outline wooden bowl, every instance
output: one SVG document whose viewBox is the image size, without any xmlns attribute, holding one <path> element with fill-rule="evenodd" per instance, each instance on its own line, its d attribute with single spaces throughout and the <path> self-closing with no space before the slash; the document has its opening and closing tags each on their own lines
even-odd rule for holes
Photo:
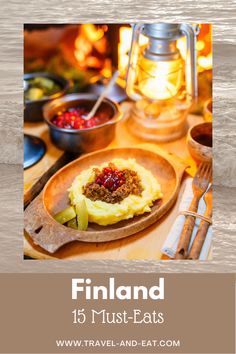
<svg viewBox="0 0 236 354">
<path fill-rule="evenodd" d="M 190 153 L 193 158 L 197 163 L 202 162 L 211 162 L 212 160 L 212 123 L 210 122 L 204 122 L 206 123 L 201 123 L 196 125 L 189 129 L 187 137 L 187 145 Z"/>
<path fill-rule="evenodd" d="M 24 220 L 25 229 L 33 240 L 35 244 L 39 245 L 48 252 L 53 253 L 65 244 L 77 240 L 85 242 L 102 242 L 116 240 L 126 237 L 142 230 L 154 223 L 169 210 L 176 200 L 178 193 L 182 176 L 186 166 L 178 162 L 175 165 L 160 155 L 152 151 L 140 148 L 116 148 L 118 149 L 102 150 L 84 156 L 72 162 L 64 167 L 51 177 L 45 186 L 43 192 L 26 208 Z M 69 205 L 68 191 L 67 191 L 75 177 L 82 171 L 88 168 L 92 165 L 98 165 L 104 162 L 108 162 L 115 158 L 135 158 L 137 162 L 152 172 L 160 184 L 163 195 L 162 199 L 155 202 L 150 212 L 142 215 L 133 217 L 132 219 L 121 221 L 115 224 L 106 226 L 101 226 L 91 223 L 86 231 L 79 231 L 72 229 L 60 224 L 53 219 L 53 215 L 64 208 Z"/>
<path fill-rule="evenodd" d="M 210 99 L 206 101 L 204 107 L 203 112 L 204 118 L 206 122 L 212 122 L 212 99 Z"/>
</svg>

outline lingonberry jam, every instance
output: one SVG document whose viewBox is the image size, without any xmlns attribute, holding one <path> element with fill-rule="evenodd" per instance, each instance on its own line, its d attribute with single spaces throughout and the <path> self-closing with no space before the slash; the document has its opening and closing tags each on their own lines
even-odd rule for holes
<svg viewBox="0 0 236 354">
<path fill-rule="evenodd" d="M 114 191 L 118 189 L 117 188 L 124 184 L 126 181 L 124 174 L 122 171 L 118 171 L 117 169 L 109 167 L 105 167 L 107 168 L 103 168 L 102 172 L 99 174 L 97 176 L 95 180 L 95 181 L 98 185 L 103 186 L 110 191 Z"/>
<path fill-rule="evenodd" d="M 94 127 L 103 124 L 109 120 L 109 118 L 107 114 L 102 112 L 99 112 L 94 116 L 88 120 L 84 119 L 89 112 L 88 110 L 82 107 L 79 107 L 75 108 L 70 108 L 67 110 L 59 113 L 55 116 L 53 117 L 52 122 L 55 125 L 60 128 L 71 129 L 86 129 Z"/>
<path fill-rule="evenodd" d="M 137 172 L 133 171 L 129 169 L 118 170 L 113 163 L 109 163 L 108 166 L 100 170 L 96 168 L 94 169 L 95 175 L 94 181 L 86 184 L 83 188 L 83 194 L 88 198 L 93 201 L 99 200 L 104 202 L 113 204 L 120 202 L 131 194 L 140 196 L 143 190 L 140 179 Z"/>
</svg>

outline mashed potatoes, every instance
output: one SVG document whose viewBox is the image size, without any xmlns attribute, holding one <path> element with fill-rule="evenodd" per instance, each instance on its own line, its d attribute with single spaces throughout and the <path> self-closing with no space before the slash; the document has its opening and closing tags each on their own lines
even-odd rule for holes
<svg viewBox="0 0 236 354">
<path fill-rule="evenodd" d="M 69 190 L 69 197 L 72 205 L 76 205 L 82 199 L 84 199 L 88 210 L 89 222 L 93 222 L 102 225 L 107 225 L 116 223 L 122 220 L 131 218 L 135 215 L 139 215 L 150 211 L 154 201 L 162 197 L 160 186 L 158 182 L 152 174 L 152 173 L 137 163 L 135 159 L 119 159 L 117 158 L 97 166 L 92 166 L 88 169 L 80 173 L 74 180 Z M 108 203 L 99 200 L 93 201 L 83 195 L 83 186 L 90 182 L 94 182 L 95 175 L 94 168 L 99 168 L 100 170 L 108 165 L 111 161 L 119 170 L 128 169 L 135 171 L 138 174 L 143 190 L 140 196 L 131 194 L 120 202 L 113 204 Z"/>
</svg>

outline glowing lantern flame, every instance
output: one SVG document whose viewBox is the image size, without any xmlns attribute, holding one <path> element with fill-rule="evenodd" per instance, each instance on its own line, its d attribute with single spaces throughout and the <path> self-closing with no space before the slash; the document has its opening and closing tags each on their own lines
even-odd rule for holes
<svg viewBox="0 0 236 354">
<path fill-rule="evenodd" d="M 138 85 L 139 89 L 143 95 L 151 99 L 161 100 L 170 98 L 176 95 L 181 87 L 183 79 L 183 69 L 182 60 L 180 59 L 169 61 L 158 62 L 154 62 L 142 57 L 139 68 L 138 81 L 139 81 Z"/>
</svg>

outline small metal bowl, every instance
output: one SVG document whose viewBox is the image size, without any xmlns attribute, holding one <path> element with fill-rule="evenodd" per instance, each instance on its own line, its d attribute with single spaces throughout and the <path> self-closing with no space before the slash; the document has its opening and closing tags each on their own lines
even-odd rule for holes
<svg viewBox="0 0 236 354">
<path fill-rule="evenodd" d="M 70 129 L 60 128 L 53 124 L 51 121 L 58 112 L 71 108 L 80 106 L 90 110 L 97 100 L 97 96 L 90 94 L 69 94 L 48 103 L 43 107 L 43 112 L 44 118 L 49 127 L 50 135 L 52 142 L 59 148 L 65 151 L 77 154 L 90 152 L 104 148 L 114 139 L 116 124 L 122 119 L 122 114 L 117 104 L 109 99 L 105 98 L 96 112 L 106 112 L 109 118 L 109 121 L 95 127 L 84 129 Z"/>
<path fill-rule="evenodd" d="M 24 75 L 24 83 L 26 82 L 26 84 L 24 84 L 24 89 L 26 90 L 27 88 L 27 81 L 36 77 L 43 77 L 48 78 L 52 80 L 58 84 L 61 88 L 61 90 L 54 94 L 48 97 L 42 98 L 44 99 L 36 100 L 32 101 L 26 100 L 24 104 L 24 121 L 33 122 L 43 121 L 43 115 L 42 108 L 44 104 L 51 101 L 56 98 L 60 97 L 65 94 L 66 90 L 69 88 L 70 84 L 67 80 L 59 76 L 48 73 L 42 72 L 37 72 L 35 73 L 29 73 Z"/>
</svg>

